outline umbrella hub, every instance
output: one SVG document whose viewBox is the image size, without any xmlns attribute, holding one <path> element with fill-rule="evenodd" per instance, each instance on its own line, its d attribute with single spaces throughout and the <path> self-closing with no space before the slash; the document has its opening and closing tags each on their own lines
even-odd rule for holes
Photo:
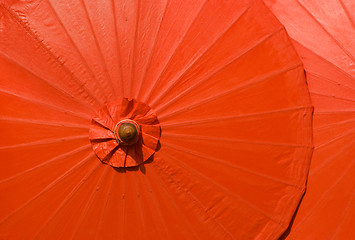
<svg viewBox="0 0 355 240">
<path fill-rule="evenodd" d="M 114 167 L 134 167 L 139 165 L 151 158 L 158 149 L 161 132 L 160 124 L 154 111 L 147 105 L 134 99 L 122 98 L 122 99 L 106 104 L 99 109 L 92 121 L 90 128 L 89 136 L 91 144 L 97 156 L 101 161 Z"/>
<path fill-rule="evenodd" d="M 124 119 L 117 123 L 115 127 L 114 133 L 116 141 L 120 144 L 127 145 L 131 145 L 135 144 L 138 140 L 140 131 L 139 126 L 135 121 L 128 119 Z"/>
</svg>

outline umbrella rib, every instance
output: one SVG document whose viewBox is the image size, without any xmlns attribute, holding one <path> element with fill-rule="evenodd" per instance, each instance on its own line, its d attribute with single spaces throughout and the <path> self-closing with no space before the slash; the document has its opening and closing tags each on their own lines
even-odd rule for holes
<svg viewBox="0 0 355 240">
<path fill-rule="evenodd" d="M 164 173 L 157 163 L 154 163 L 153 161 L 153 166 L 155 166 L 170 179 L 177 185 L 178 185 L 177 190 L 178 190 L 186 195 L 195 203 L 195 206 L 197 206 L 205 216 L 205 217 L 209 219 L 217 226 L 221 229 L 228 235 L 232 238 L 230 239 L 235 239 L 231 233 L 218 221 L 214 218 L 216 217 L 211 216 L 206 208 L 193 193 L 184 187 L 183 184 L 180 183 L 171 175 Z"/>
<path fill-rule="evenodd" d="M 29 102 L 33 103 L 50 108 L 51 109 L 71 115 L 86 120 L 90 119 L 90 117 L 85 115 L 82 115 L 76 112 L 68 111 L 65 109 L 60 108 L 49 104 L 45 102 L 39 101 L 25 97 L 26 96 L 16 94 L 3 89 L 0 89 L 0 92 L 17 97 L 18 98 L 25 100 Z"/>
<path fill-rule="evenodd" d="M 350 102 L 355 102 L 355 99 L 344 98 L 335 96 L 328 95 L 324 94 L 311 91 L 310 92 L 311 95 L 316 95 L 324 97 L 329 98 L 340 100 Z"/>
<path fill-rule="evenodd" d="M 174 50 L 174 51 L 169 58 L 163 69 L 160 73 L 158 77 L 151 88 L 145 92 L 149 93 L 145 95 L 145 98 L 143 95 L 143 102 L 147 102 L 147 101 L 150 97 L 152 92 L 156 87 L 158 82 L 162 75 L 166 70 L 169 64 L 171 63 L 173 56 L 175 56 L 177 49 L 181 46 L 182 42 L 185 38 L 187 34 L 190 30 L 192 26 L 195 22 L 200 14 L 201 14 L 202 10 L 207 3 L 209 1 L 205 0 L 203 4 L 202 4 L 200 8 L 196 13 L 196 14 L 194 18 L 191 22 L 191 24 L 187 27 L 185 32 L 181 38 L 179 43 Z"/>
<path fill-rule="evenodd" d="M 146 223 L 144 219 L 143 209 L 144 209 L 142 205 L 142 199 L 141 197 L 142 195 L 138 181 L 134 181 L 136 192 L 138 196 L 137 195 L 138 200 L 137 202 L 140 219 L 141 225 L 141 231 L 142 233 L 146 233 L 147 231 Z M 142 179 L 140 173 L 138 176 L 139 179 Z M 143 183 L 146 180 L 142 180 Z"/>
<path fill-rule="evenodd" d="M 182 122 L 168 123 L 164 123 L 164 122 L 160 124 L 164 129 L 176 127 L 182 127 L 188 125 L 192 125 L 201 124 L 220 121 L 227 120 L 242 118 L 247 118 L 261 116 L 266 115 L 270 115 L 279 113 L 290 112 L 297 110 L 309 109 L 313 109 L 313 106 L 301 106 L 297 107 L 284 109 L 281 109 L 270 111 L 243 114 L 235 115 L 223 116 L 219 116 L 211 118 L 194 120 L 186 121 Z"/>
<path fill-rule="evenodd" d="M 354 144 L 355 143 L 347 145 L 345 148 L 342 148 L 341 151 L 337 151 L 336 154 L 332 155 L 326 159 L 322 160 L 321 164 L 320 164 L 316 166 L 311 168 L 309 172 L 309 178 L 314 176 L 315 175 L 321 170 L 322 170 L 324 166 L 331 162 L 338 157 L 345 154 L 344 153 L 349 150 L 353 150 Z"/>
<path fill-rule="evenodd" d="M 162 23 L 166 16 L 167 7 L 168 5 L 168 1 L 166 1 L 166 2 L 163 14 L 160 21 L 156 35 L 154 41 L 151 52 L 150 51 L 149 59 L 146 65 L 143 76 L 142 77 L 138 86 L 137 92 L 135 96 L 136 99 L 140 98 L 141 94 L 142 86 L 144 84 L 148 70 L 150 67 L 156 47 L 158 39 L 159 33 L 160 35 Z"/>
<path fill-rule="evenodd" d="M 270 34 L 265 36 L 258 41 L 245 51 L 239 55 L 235 57 L 224 65 L 220 66 L 220 68 L 213 71 L 203 80 L 202 81 L 198 81 L 197 84 L 196 84 L 189 88 L 181 94 L 178 97 L 187 93 L 211 78 L 216 75 L 221 71 L 227 68 L 241 58 L 245 56 L 257 47 L 261 45 L 271 38 L 276 34 L 284 30 L 284 27 L 280 27 L 275 31 Z M 179 82 L 186 72 L 194 66 L 198 60 L 200 60 L 209 49 L 215 45 L 213 44 L 198 58 L 192 63 L 189 65 L 187 69 L 183 72 L 173 81 L 172 81 L 166 89 L 164 89 L 164 92 L 152 101 L 151 106 L 155 106 L 159 101 L 159 100 L 167 95 Z M 168 103 L 170 104 L 170 100 Z M 219 40 L 218 38 L 217 41 Z"/>
<path fill-rule="evenodd" d="M 30 27 L 26 26 L 26 24 L 18 17 L 16 13 L 14 13 L 12 9 L 7 9 L 9 8 L 4 7 L 8 12 L 11 17 L 21 26 L 24 30 L 43 50 L 47 52 L 52 59 L 60 66 L 65 70 L 66 70 L 69 75 L 69 76 L 87 92 L 87 94 L 91 96 L 94 101 L 100 105 L 101 105 L 101 103 L 88 89 L 85 85 L 85 84 L 80 81 L 59 59 L 59 58 L 54 55 L 43 42 L 38 37 L 33 31 Z"/>
<path fill-rule="evenodd" d="M 163 218 L 163 216 L 159 207 L 158 208 L 159 204 L 157 200 L 152 191 L 148 195 L 152 201 L 151 201 L 153 205 L 156 210 L 155 212 L 156 212 L 159 217 L 157 218 L 159 219 L 162 226 L 162 230 L 163 228 L 166 235 L 167 236 L 169 237 L 164 239 L 170 239 L 171 239 L 171 235 L 167 230 L 166 222 L 162 220 Z M 151 184 L 147 181 L 143 180 L 142 182 L 148 187 L 144 188 L 147 189 L 151 190 L 152 188 Z M 161 238 L 163 239 L 165 238 Z"/>
<path fill-rule="evenodd" d="M 315 204 L 312 204 L 312 208 L 308 210 L 307 214 L 293 227 L 293 233 L 296 233 L 299 229 L 302 229 L 302 227 L 300 228 L 301 224 L 307 220 L 313 213 L 316 209 L 316 208 L 322 201 L 327 195 L 330 191 L 334 189 L 340 182 L 348 173 L 351 170 L 355 163 L 355 161 L 353 161 L 346 169 L 331 186 L 320 196 Z"/>
<path fill-rule="evenodd" d="M 112 10 L 114 27 L 115 33 L 116 47 L 118 60 L 119 62 L 117 63 L 119 68 L 120 74 L 119 82 L 120 81 L 121 96 L 124 96 L 124 91 L 122 67 L 121 61 L 122 63 L 120 48 L 120 43 L 118 35 L 117 26 L 116 13 L 114 0 L 111 0 Z"/>
<path fill-rule="evenodd" d="M 114 97 L 115 95 L 116 97 L 116 90 L 114 87 L 112 79 L 108 71 L 108 69 L 107 64 L 103 55 L 103 53 L 98 41 L 93 25 L 88 12 L 87 7 L 84 0 L 81 0 L 81 4 L 83 5 L 84 10 L 87 17 L 90 28 L 97 48 L 103 65 L 105 70 L 105 74 L 110 83 L 111 91 Z"/>
<path fill-rule="evenodd" d="M 37 194 L 33 197 L 27 201 L 19 207 L 13 211 L 5 217 L 4 218 L 0 220 L 0 225 L 2 224 L 12 216 L 25 207 L 35 200 L 39 198 L 41 195 L 45 193 L 51 189 L 58 183 L 69 175 L 80 166 L 87 162 L 94 157 L 94 153 L 92 152 L 89 154 L 82 160 L 76 164 L 63 174 L 57 178 L 51 183 L 48 185 Z"/>
<path fill-rule="evenodd" d="M 77 192 L 87 180 L 87 179 L 91 177 L 94 172 L 101 166 L 100 162 L 98 162 L 81 180 L 63 200 L 59 205 L 54 211 L 51 215 L 41 226 L 37 232 L 34 236 L 33 239 L 36 239 L 40 234 L 48 225 L 58 213 L 68 202 Z"/>
<path fill-rule="evenodd" d="M 299 2 L 299 0 L 296 0 L 296 1 L 313 20 L 319 25 L 332 40 L 337 44 L 350 59 L 354 62 L 355 62 L 355 58 L 340 42 L 331 34 L 330 33 L 317 19 L 304 5 Z"/>
<path fill-rule="evenodd" d="M 256 141 L 252 141 L 240 139 L 225 138 L 219 137 L 201 136 L 197 135 L 185 134 L 165 133 L 167 132 L 164 133 L 165 136 L 170 136 L 179 139 L 194 139 L 212 141 L 225 141 L 242 143 L 255 144 L 259 145 L 276 146 L 286 147 L 301 148 L 312 148 L 312 146 L 296 144 L 286 143 L 272 142 Z"/>
<path fill-rule="evenodd" d="M 306 72 L 307 75 L 312 75 L 318 78 L 322 81 L 324 81 L 334 84 L 339 85 L 342 87 L 344 87 L 350 90 L 355 91 L 355 88 L 349 87 L 351 86 L 344 85 L 340 85 L 341 84 L 329 78 L 316 73 L 308 70 Z"/>
<path fill-rule="evenodd" d="M 16 118 L 0 117 L 0 121 L 15 122 L 25 123 L 37 125 L 41 125 L 54 126 L 63 127 L 74 128 L 83 129 L 87 129 L 87 125 L 79 124 L 71 124 L 67 122 L 54 122 L 44 121 L 33 119 L 26 119 Z"/>
<path fill-rule="evenodd" d="M 297 40 L 296 39 L 292 39 L 292 40 L 300 45 L 304 48 L 308 50 L 308 51 L 322 59 L 322 60 L 336 68 L 337 70 L 341 72 L 347 76 L 352 79 L 354 79 L 354 76 L 353 76 L 347 72 L 343 69 L 328 60 L 323 56 L 313 51 Z M 308 66 L 306 64 L 305 66 L 306 74 L 308 70 Z M 306 57 L 300 53 L 300 57 L 302 58 Z"/>
<path fill-rule="evenodd" d="M 175 198 L 169 192 L 166 187 L 162 182 L 160 185 L 168 198 L 170 199 L 170 201 L 174 206 L 177 212 L 181 214 L 179 215 L 183 217 L 185 221 L 184 221 L 186 225 L 190 231 L 194 236 L 196 239 L 200 239 L 197 234 L 195 230 L 192 228 L 189 220 L 183 212 L 181 208 L 182 207 L 179 207 L 177 202 Z M 150 176 L 154 177 L 159 175 L 157 171 L 154 167 L 154 165 L 152 165 L 152 170 L 155 171 L 156 174 L 154 175 L 147 175 L 147 179 Z M 157 178 L 156 181 L 158 181 Z"/>
<path fill-rule="evenodd" d="M 248 81 L 245 83 L 236 86 L 236 87 L 232 88 L 213 96 L 206 98 L 203 100 L 199 102 L 186 106 L 167 114 L 160 114 L 159 117 L 160 121 L 163 119 L 177 115 L 190 110 L 207 103 L 212 102 L 226 96 L 235 92 L 257 84 L 270 79 L 271 78 L 287 72 L 299 68 L 297 67 L 302 67 L 302 63 L 301 63 L 296 64 L 296 65 L 276 71 L 266 74 L 260 77 L 253 78 Z"/>
<path fill-rule="evenodd" d="M 117 175 L 114 171 L 111 171 L 112 175 L 109 187 L 108 188 L 108 189 L 107 195 L 104 207 L 102 211 L 102 213 L 99 219 L 99 220 L 95 237 L 94 238 L 94 239 L 98 239 L 99 238 L 98 235 L 101 229 L 103 224 L 103 220 L 106 214 L 105 214 L 107 209 L 108 203 L 111 198 L 112 189 L 113 183 Z"/>
<path fill-rule="evenodd" d="M 176 200 L 172 195 L 167 189 L 165 185 L 155 176 L 157 176 L 159 175 L 157 170 L 155 168 L 153 163 L 151 169 L 156 173 L 154 174 L 149 174 L 147 175 L 147 179 L 149 179 L 149 176 L 155 177 L 155 179 L 154 180 L 160 183 L 159 186 L 160 188 L 161 186 L 162 190 L 165 194 L 170 200 L 169 203 L 173 204 L 174 207 L 178 214 L 183 217 L 185 225 L 194 236 L 196 239 L 200 239 L 197 235 L 196 231 L 191 227 L 191 225 L 190 221 L 186 216 L 182 210 L 183 210 L 178 204 Z M 152 180 L 149 181 L 153 182 Z"/>
<path fill-rule="evenodd" d="M 79 229 L 79 228 L 82 224 L 89 210 L 92 205 L 95 198 L 102 184 L 104 177 L 108 175 L 107 174 L 109 167 L 105 166 L 104 170 L 101 175 L 97 183 L 94 192 L 93 190 L 89 198 L 89 199 L 85 205 L 84 209 L 81 214 L 79 220 L 76 225 L 73 232 L 70 237 L 70 239 L 75 239 L 75 237 Z"/>
<path fill-rule="evenodd" d="M 324 115 L 339 114 L 348 114 L 355 113 L 355 110 L 344 110 L 340 111 L 327 111 L 319 112 L 315 112 L 314 115 Z"/>
<path fill-rule="evenodd" d="M 72 101 L 74 101 L 81 105 L 90 110 L 90 113 L 92 110 L 90 105 L 89 105 L 85 102 L 81 101 L 77 98 L 69 93 L 60 88 L 46 80 L 27 68 L 22 64 L 21 64 L 13 59 L 10 58 L 10 57 L 3 53 L 0 53 L 1 57 L 2 56 L 8 61 L 12 63 L 25 70 L 25 71 L 43 82 L 66 97 Z"/>
<path fill-rule="evenodd" d="M 92 71 L 87 62 L 72 38 L 69 34 L 68 31 L 63 22 L 60 18 L 52 4 L 49 0 L 46 0 L 48 4 L 51 8 L 58 21 L 63 28 L 70 41 L 72 44 L 76 49 L 78 53 L 80 58 L 82 61 L 88 72 L 95 81 L 96 85 L 97 86 L 103 91 L 101 92 L 105 92 L 100 83 L 93 72 Z M 100 105 L 102 105 L 102 102 L 98 100 L 96 96 L 90 91 L 88 89 L 85 85 L 85 84 L 80 81 L 72 72 L 71 75 L 75 76 L 75 78 L 78 82 L 82 84 L 83 87 L 85 87 L 86 92 L 90 94 L 96 101 Z M 109 100 L 106 95 L 104 95 L 107 102 Z M 69 69 L 65 67 L 66 70 L 70 72 L 70 70 Z M 64 64 L 61 64 L 63 67 L 64 69 Z"/>
<path fill-rule="evenodd" d="M 120 216 L 121 220 L 122 221 L 116 221 L 122 225 L 117 226 L 117 230 L 121 229 L 121 234 L 122 234 L 121 238 L 118 236 L 117 236 L 118 238 L 117 239 L 125 239 L 124 237 L 125 232 L 125 228 L 126 210 L 126 199 L 127 181 L 127 174 L 125 173 L 123 173 L 123 179 L 121 182 L 121 189 L 123 189 L 122 200 L 121 208 L 122 214 L 116 214 Z M 116 234 L 119 235 L 119 232 Z"/>
<path fill-rule="evenodd" d="M 302 186 L 298 186 L 294 184 L 278 178 L 257 172 L 241 166 L 227 162 L 217 158 L 209 156 L 203 155 L 200 153 L 175 145 L 170 143 L 164 142 L 164 145 L 181 152 L 193 155 L 197 157 L 221 164 L 223 164 L 246 173 L 270 180 L 276 182 L 298 189 L 303 189 L 303 187 Z"/>
<path fill-rule="evenodd" d="M 170 158 L 176 160 L 173 162 L 181 166 L 180 167 L 185 169 L 192 173 L 201 177 L 207 181 L 213 184 L 217 187 L 221 189 L 226 193 L 230 194 L 230 195 L 254 210 L 260 213 L 279 225 L 285 226 L 281 221 L 281 220 L 276 219 L 270 214 L 262 210 L 253 204 L 248 202 L 242 197 L 240 195 L 229 190 L 209 177 L 205 175 L 199 171 L 192 168 L 188 166 L 181 161 L 169 154 L 166 154 L 167 158 L 166 159 Z M 297 190 L 302 191 L 302 189 L 298 188 L 296 188 Z"/>
<path fill-rule="evenodd" d="M 345 207 L 344 206 L 343 212 L 341 216 L 341 220 L 337 223 L 337 225 L 334 229 L 333 233 L 330 238 L 330 240 L 334 240 L 336 236 L 337 233 L 339 232 L 342 221 L 343 222 L 346 215 L 349 214 L 350 211 L 348 211 L 353 203 L 353 202 L 355 195 L 355 191 L 353 191 L 352 195 Z"/>
<path fill-rule="evenodd" d="M 228 31 L 229 30 L 247 13 L 251 6 L 248 6 L 226 29 L 222 32 L 220 36 L 216 37 L 218 38 L 212 42 L 195 60 L 191 63 L 185 69 L 174 81 L 170 80 L 168 88 L 163 90 L 164 92 L 152 101 L 151 105 L 153 106 L 172 89 L 178 82 L 181 78 L 191 67 L 195 66 L 196 62 L 202 58 L 211 48 L 217 44 L 219 40 L 223 38 Z M 242 56 L 250 51 L 250 48 L 249 50 L 237 57 L 238 58 Z M 162 72 L 159 77 L 157 81 L 158 82 L 161 78 L 164 72 Z M 154 89 L 150 91 L 150 95 L 148 99 L 150 99 L 151 96 Z M 221 68 L 222 69 L 223 69 L 228 66 L 231 62 Z M 172 58 L 171 58 L 166 66 L 167 66 L 168 66 L 172 60 Z M 166 70 L 167 67 L 163 70 L 167 71 Z M 175 53 L 173 54 L 176 54 L 176 50 Z M 213 72 L 212 75 L 214 75 Z"/>
<path fill-rule="evenodd" d="M 339 2 L 341 5 L 343 9 L 349 20 L 354 28 L 355 28 L 355 24 L 354 21 L 351 16 L 350 13 L 346 7 L 343 1 L 341 0 L 339 0 Z"/>
<path fill-rule="evenodd" d="M 136 62 L 134 58 L 136 58 L 137 46 L 138 29 L 140 17 L 140 13 L 141 7 L 140 5 L 141 1 L 137 1 L 136 19 L 135 28 L 134 38 L 133 41 L 134 41 L 133 46 L 133 56 L 130 64 L 131 66 L 129 86 L 130 87 L 129 92 L 129 97 L 132 97 L 133 94 L 132 93 L 133 83 L 135 75 Z"/>
<path fill-rule="evenodd" d="M 4 183 L 12 180 L 25 174 L 33 171 L 47 165 L 48 164 L 52 163 L 65 158 L 71 155 L 73 155 L 83 151 L 90 148 L 92 146 L 88 145 L 84 145 L 73 150 L 54 157 L 33 167 L 30 168 L 11 176 L 4 179 L 0 180 L 0 184 L 4 184 Z"/>
<path fill-rule="evenodd" d="M 31 146 L 42 145 L 53 143 L 56 143 L 70 140 L 81 139 L 85 139 L 85 141 L 88 137 L 87 134 L 85 135 L 80 135 L 67 137 L 57 138 L 49 138 L 41 140 L 23 143 L 10 145 L 4 146 L 0 146 L 0 150 L 11 149 L 15 149 L 23 147 L 27 147 Z"/>
<path fill-rule="evenodd" d="M 314 132 L 317 131 L 332 129 L 337 126 L 349 123 L 355 122 L 355 118 L 351 118 L 353 119 L 342 121 L 338 121 L 334 123 L 325 125 L 320 127 L 314 128 L 313 129 Z"/>
<path fill-rule="evenodd" d="M 315 150 L 317 150 L 326 146 L 329 144 L 331 144 L 333 142 L 337 141 L 342 138 L 352 134 L 355 133 L 354 129 L 353 129 L 349 131 L 344 134 L 330 140 L 322 144 L 315 146 Z"/>
</svg>

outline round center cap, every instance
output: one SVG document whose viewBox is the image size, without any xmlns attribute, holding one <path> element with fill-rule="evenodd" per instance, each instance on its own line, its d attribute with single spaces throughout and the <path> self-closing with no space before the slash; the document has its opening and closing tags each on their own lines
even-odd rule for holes
<svg viewBox="0 0 355 240">
<path fill-rule="evenodd" d="M 120 140 L 126 144 L 131 144 L 135 143 L 136 140 L 138 135 L 138 131 L 135 125 L 131 123 L 126 122 L 119 126 L 118 133 Z"/>
<path fill-rule="evenodd" d="M 124 119 L 117 123 L 114 130 L 114 135 L 116 139 L 116 140 L 119 144 L 128 145 L 132 145 L 136 143 L 138 141 L 140 133 L 140 128 L 138 124 L 134 121 L 129 119 Z"/>
</svg>

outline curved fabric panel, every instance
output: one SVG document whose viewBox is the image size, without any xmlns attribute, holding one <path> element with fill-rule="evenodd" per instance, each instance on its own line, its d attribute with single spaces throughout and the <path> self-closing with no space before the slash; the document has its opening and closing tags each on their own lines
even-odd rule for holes
<svg viewBox="0 0 355 240">
<path fill-rule="evenodd" d="M 314 116 L 313 129 L 315 149 L 312 160 L 306 193 L 290 229 L 285 235 L 283 239 L 330 239 L 337 240 L 350 239 L 354 238 L 355 212 L 355 164 L 355 35 L 355 2 L 350 0 L 329 0 L 325 1 L 317 0 L 264 0 L 275 14 L 285 26 L 293 41 L 297 51 L 304 63 L 307 75 L 307 80 L 314 108 Z"/>
<path fill-rule="evenodd" d="M 0 238 L 9 239 L 265 239 L 276 239 L 286 230 L 304 191 L 312 149 L 312 108 L 301 62 L 284 28 L 262 2 L 213 0 L 143 1 L 36 0 L 32 1 L 0 1 L 0 96 L 1 100 L 0 137 L 1 166 L 0 171 Z M 149 106 L 157 116 L 161 129 L 161 136 L 154 157 L 136 167 L 126 168 L 114 168 L 101 162 L 92 150 L 89 139 L 90 123 L 96 112 L 106 104 L 123 98 L 134 99 Z M 148 123 L 156 116 L 148 115 L 135 121 L 143 123 L 142 133 L 153 132 Z M 98 137 L 106 137 L 106 150 L 116 146 L 110 133 L 103 131 Z M 148 144 L 156 144 L 158 135 L 141 135 Z M 116 123 L 104 120 L 100 123 L 109 129 Z M 151 148 L 142 147 L 141 151 L 151 155 Z M 117 111 L 112 110 L 108 116 L 114 116 Z"/>
</svg>

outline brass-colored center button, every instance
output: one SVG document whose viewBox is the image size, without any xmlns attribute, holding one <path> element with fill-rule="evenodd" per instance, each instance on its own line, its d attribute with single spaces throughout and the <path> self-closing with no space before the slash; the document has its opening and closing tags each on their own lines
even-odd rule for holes
<svg viewBox="0 0 355 240">
<path fill-rule="evenodd" d="M 118 133 L 119 137 L 123 143 L 128 144 L 134 144 L 136 141 L 138 133 L 138 131 L 135 125 L 131 123 L 125 122 L 127 123 L 123 123 L 120 127 L 119 125 Z"/>
</svg>

